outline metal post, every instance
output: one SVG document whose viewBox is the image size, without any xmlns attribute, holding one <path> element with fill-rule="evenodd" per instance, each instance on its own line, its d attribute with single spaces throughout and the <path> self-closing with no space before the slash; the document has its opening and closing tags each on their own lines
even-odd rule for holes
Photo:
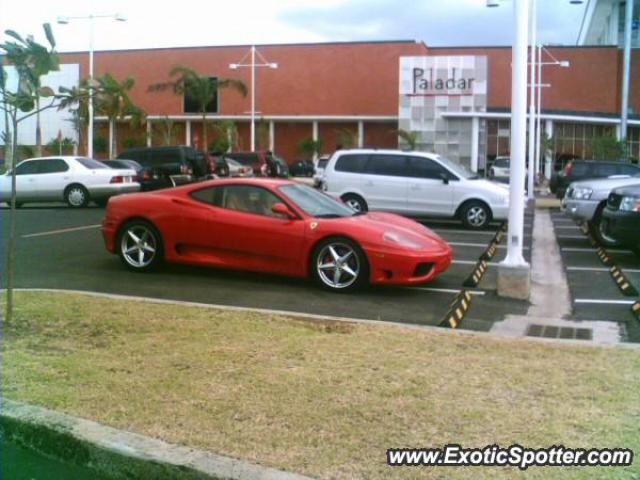
<svg viewBox="0 0 640 480">
<path fill-rule="evenodd" d="M 475 116 L 471 119 L 472 123 L 472 127 L 471 152 L 470 167 L 472 172 L 477 173 L 478 171 L 479 144 L 479 125 L 480 121 L 479 117 Z"/>
<path fill-rule="evenodd" d="M 87 148 L 87 155 L 89 158 L 93 158 L 93 127 L 94 121 L 93 122 L 94 111 L 94 87 L 93 83 L 94 73 L 94 36 L 93 15 L 89 15 L 90 38 L 89 49 L 89 89 L 90 93 L 88 107 Z"/>
<path fill-rule="evenodd" d="M 511 142 L 510 194 L 510 202 L 507 249 L 507 256 L 501 264 L 510 267 L 529 266 L 523 256 L 524 213 L 525 201 L 524 192 L 526 128 L 527 74 L 528 12 L 528 0 L 514 0 L 514 13 L 515 35 L 512 57 Z"/>
<path fill-rule="evenodd" d="M 530 67 L 529 110 L 528 161 L 527 193 L 528 199 L 532 201 L 535 197 L 534 192 L 534 154 L 535 150 L 534 146 L 535 134 L 535 114 L 536 80 L 536 31 L 537 27 L 536 22 L 536 0 L 531 0 L 530 4 L 531 8 L 531 16 L 529 25 L 531 29 Z"/>
<path fill-rule="evenodd" d="M 255 74 L 256 70 L 255 57 L 255 46 L 251 46 L 251 112 L 250 139 L 250 143 L 251 151 L 255 151 Z"/>
<path fill-rule="evenodd" d="M 540 154 L 541 128 L 542 82 L 542 44 L 538 45 L 537 58 L 537 69 L 538 67 L 537 80 L 538 84 L 537 89 L 537 94 L 536 98 L 537 102 L 536 115 L 535 144 L 534 167 L 534 171 L 537 179 L 540 172 Z"/>
<path fill-rule="evenodd" d="M 621 114 L 621 120 L 620 139 L 626 142 L 627 136 L 627 130 L 629 103 L 630 61 L 631 63 L 631 42 L 634 0 L 626 0 L 625 17 L 624 42 L 623 72 L 622 87 Z"/>
</svg>

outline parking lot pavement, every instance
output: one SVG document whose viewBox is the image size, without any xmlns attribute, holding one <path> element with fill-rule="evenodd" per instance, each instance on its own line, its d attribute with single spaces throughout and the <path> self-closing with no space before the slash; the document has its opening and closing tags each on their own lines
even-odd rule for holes
<svg viewBox="0 0 640 480">
<path fill-rule="evenodd" d="M 628 341 L 640 342 L 640 326 L 631 313 L 630 306 L 636 298 L 623 295 L 612 278 L 608 268 L 601 262 L 589 240 L 575 223 L 557 210 L 553 210 L 552 218 L 571 293 L 573 310 L 572 318 L 576 320 L 600 320 L 617 322 L 625 327 Z M 605 249 L 614 263 L 620 268 L 635 287 L 640 290 L 640 256 L 629 250 L 622 249 Z"/>
<path fill-rule="evenodd" d="M 479 232 L 465 231 L 458 222 L 429 220 L 422 221 L 452 244 L 454 249 L 454 262 L 450 269 L 430 283 L 417 287 L 372 287 L 356 294 L 339 295 L 321 290 L 310 282 L 268 275 L 169 264 L 156 272 L 141 274 L 127 271 L 118 258 L 105 251 L 99 228 L 104 211 L 101 207 L 72 210 L 65 207 L 53 208 L 26 207 L 17 211 L 18 250 L 15 283 L 17 288 L 47 288 L 72 289 L 227 305 L 430 325 L 438 325 L 443 318 L 453 297 L 463 288 L 462 284 L 493 237 L 496 228 Z M 488 331 L 495 321 L 500 321 L 508 314 L 524 314 L 528 306 L 527 302 L 498 298 L 495 292 L 495 263 L 503 258 L 506 252 L 503 241 L 484 278 L 476 288 L 471 307 L 460 328 Z M 0 221 L 2 225 L 2 247 L 6 247 L 8 210 L 0 208 Z M 532 219 L 529 215 L 526 221 L 528 231 L 526 255 L 530 259 L 530 235 Z"/>
</svg>

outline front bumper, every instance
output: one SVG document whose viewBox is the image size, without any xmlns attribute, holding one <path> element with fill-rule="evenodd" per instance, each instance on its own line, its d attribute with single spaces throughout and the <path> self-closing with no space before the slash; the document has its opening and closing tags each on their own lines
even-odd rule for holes
<svg viewBox="0 0 640 480">
<path fill-rule="evenodd" d="M 614 211 L 606 208 L 603 213 L 603 226 L 606 233 L 617 240 L 621 243 L 633 247 L 640 247 L 640 213 L 625 211 Z"/>
<path fill-rule="evenodd" d="M 491 205 L 492 215 L 493 220 L 507 220 L 508 218 L 509 212 L 509 208 L 508 204 L 504 205 Z"/>
<path fill-rule="evenodd" d="M 575 220 L 580 221 L 590 221 L 593 219 L 599 203 L 598 201 L 567 199 L 566 198 L 562 200 L 561 209 L 566 215 Z"/>
<path fill-rule="evenodd" d="M 411 285 L 420 284 L 430 281 L 450 266 L 453 252 L 449 246 L 447 249 L 438 250 L 434 252 L 422 251 L 402 251 L 380 250 L 368 251 L 370 266 L 370 280 L 372 284 L 403 285 Z"/>
</svg>

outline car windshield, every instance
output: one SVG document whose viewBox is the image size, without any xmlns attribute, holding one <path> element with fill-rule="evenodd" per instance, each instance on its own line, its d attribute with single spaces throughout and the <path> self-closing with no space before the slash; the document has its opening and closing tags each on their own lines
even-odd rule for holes
<svg viewBox="0 0 640 480">
<path fill-rule="evenodd" d="M 509 159 L 507 158 L 496 158 L 495 163 L 494 161 L 494 166 L 499 167 L 509 167 Z"/>
<path fill-rule="evenodd" d="M 296 204 L 301 209 L 310 216 L 317 218 L 336 218 L 353 216 L 357 213 L 350 208 L 327 195 L 317 190 L 305 185 L 299 184 L 290 184 L 279 187 L 279 190 Z"/>
<path fill-rule="evenodd" d="M 456 175 L 464 179 L 476 179 L 480 177 L 465 167 L 442 156 L 436 156 L 437 160 Z"/>
<path fill-rule="evenodd" d="M 322 158 L 320 159 L 319 159 L 317 164 L 318 168 L 326 168 L 326 166 L 328 162 L 329 159 L 327 158 Z"/>
<path fill-rule="evenodd" d="M 110 167 L 99 161 L 93 159 L 87 158 L 76 158 L 77 162 L 84 166 L 85 168 L 90 169 L 109 169 Z"/>
</svg>

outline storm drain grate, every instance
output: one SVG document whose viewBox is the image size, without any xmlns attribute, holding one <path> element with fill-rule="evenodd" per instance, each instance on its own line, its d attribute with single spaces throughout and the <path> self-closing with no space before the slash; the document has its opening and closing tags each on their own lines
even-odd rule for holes
<svg viewBox="0 0 640 480">
<path fill-rule="evenodd" d="M 527 328 L 526 336 L 548 338 L 580 340 L 592 340 L 592 329 L 586 328 L 562 327 L 549 325 L 529 324 Z"/>
</svg>

